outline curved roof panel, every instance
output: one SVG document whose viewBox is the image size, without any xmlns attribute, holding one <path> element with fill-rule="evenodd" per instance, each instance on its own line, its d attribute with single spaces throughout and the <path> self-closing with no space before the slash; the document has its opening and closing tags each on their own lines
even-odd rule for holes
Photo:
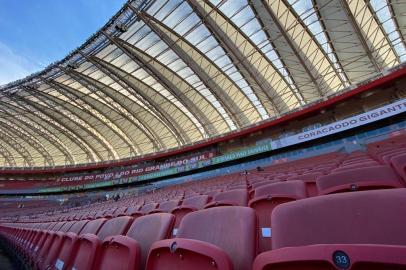
<svg viewBox="0 0 406 270">
<path fill-rule="evenodd" d="M 208 1 L 196 0 L 130 1 L 98 32 L 79 48 L 71 53 L 64 59 L 29 77 L 0 87 L 0 167 L 21 167 L 70 165 L 124 159 L 184 146 L 257 124 L 268 119 L 275 118 L 351 88 L 355 85 L 405 61 L 405 19 L 403 15 L 406 4 L 399 0 L 254 0 L 214 0 Z"/>
</svg>

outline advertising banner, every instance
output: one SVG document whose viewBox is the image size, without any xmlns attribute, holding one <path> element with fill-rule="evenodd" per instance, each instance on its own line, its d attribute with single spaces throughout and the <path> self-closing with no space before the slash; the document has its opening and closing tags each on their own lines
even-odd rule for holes
<svg viewBox="0 0 406 270">
<path fill-rule="evenodd" d="M 243 150 L 236 151 L 212 158 L 212 164 L 217 164 L 225 162 L 232 160 L 234 160 L 245 157 L 265 152 L 272 150 L 272 146 L 271 141 L 270 141 L 266 143 L 258 146 L 242 149 Z"/>
<path fill-rule="evenodd" d="M 357 127 L 373 122 L 381 120 L 401 113 L 406 112 L 406 98 L 398 101 L 364 113 L 335 122 L 331 124 L 322 126 L 313 130 L 300 133 L 290 136 L 276 140 L 272 141 L 272 149 L 276 149 L 312 140 L 337 133 Z"/>
<path fill-rule="evenodd" d="M 214 151 L 212 152 L 208 152 L 185 158 L 181 159 L 176 159 L 172 161 L 168 162 L 164 162 L 151 165 L 140 165 L 136 167 L 129 168 L 118 170 L 114 172 L 110 172 L 95 174 L 90 173 L 86 174 L 66 176 L 61 177 L 56 180 L 58 182 L 69 182 L 92 181 L 107 181 L 127 178 L 136 176 L 145 175 L 155 172 L 159 175 L 159 172 L 165 171 L 169 169 L 186 166 L 198 166 L 198 162 L 209 160 L 216 155 Z"/>
</svg>

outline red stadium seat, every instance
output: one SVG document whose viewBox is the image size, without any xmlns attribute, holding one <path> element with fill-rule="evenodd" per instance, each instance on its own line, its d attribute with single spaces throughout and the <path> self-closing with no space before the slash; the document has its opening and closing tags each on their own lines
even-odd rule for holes
<svg viewBox="0 0 406 270">
<path fill-rule="evenodd" d="M 232 190 L 219 193 L 215 194 L 212 202 L 208 203 L 205 207 L 206 208 L 221 206 L 247 206 L 248 202 L 248 193 L 246 189 L 234 189 L 236 190 Z"/>
<path fill-rule="evenodd" d="M 80 233 L 83 228 L 89 221 L 90 220 L 80 220 L 82 221 L 78 221 L 73 224 L 68 231 L 71 232 L 78 234 Z"/>
<path fill-rule="evenodd" d="M 78 238 L 71 234 L 65 236 L 67 237 L 62 236 L 60 240 L 62 245 L 62 250 L 60 255 L 55 263 L 58 264 L 62 264 L 69 263 L 69 266 L 75 267 L 77 269 L 90 269 L 100 244 L 99 238 L 95 235 L 99 233 L 99 232 L 104 235 L 108 235 L 108 232 L 111 227 L 111 223 L 107 226 L 105 230 L 101 230 L 102 227 L 108 220 L 104 218 L 99 218 L 99 219 L 88 221 L 80 232 L 81 236 Z M 53 265 L 53 258 L 48 258 L 50 259 L 45 259 L 45 264 L 49 265 Z M 112 222 L 120 226 L 117 226 L 116 230 L 120 230 L 122 224 L 116 220 Z M 126 217 L 123 221 L 127 221 Z"/>
<path fill-rule="evenodd" d="M 69 222 L 65 222 L 63 226 L 59 229 L 59 231 L 66 232 L 68 232 L 71 227 L 72 227 L 75 222 L 76 221 L 67 221 Z"/>
<path fill-rule="evenodd" d="M 391 158 L 396 156 L 404 154 L 406 152 L 406 148 L 402 147 L 404 148 L 398 148 L 391 151 L 386 152 L 385 154 L 384 152 L 380 158 L 384 164 L 390 164 L 390 162 Z"/>
<path fill-rule="evenodd" d="M 65 222 L 60 222 L 56 223 L 54 227 L 51 229 L 54 231 L 58 231 L 64 226 Z"/>
<path fill-rule="evenodd" d="M 120 207 L 115 210 L 113 214 L 115 216 L 122 216 L 126 215 L 126 211 L 128 207 L 126 206 L 122 207 Z"/>
<path fill-rule="evenodd" d="M 45 269 L 50 268 L 55 265 L 57 257 L 58 256 L 63 244 L 65 234 L 62 232 L 56 232 L 52 243 L 49 247 L 46 255 L 39 263 L 39 268 L 41 269 Z"/>
<path fill-rule="evenodd" d="M 259 247 L 259 252 L 267 251 L 271 249 L 271 239 L 272 235 L 271 224 L 271 213 L 275 207 L 283 203 L 306 198 L 306 187 L 304 181 L 290 181 L 271 184 L 259 187 L 255 192 L 255 197 L 249 202 L 249 206 L 255 210 L 257 217 L 257 228 Z"/>
<path fill-rule="evenodd" d="M 141 213 L 146 214 L 156 209 L 159 205 L 158 203 L 150 203 L 148 204 L 147 204 L 141 207 L 140 210 Z"/>
<path fill-rule="evenodd" d="M 316 183 L 317 178 L 322 176 L 324 175 L 320 172 L 313 172 L 311 173 L 307 173 L 299 175 L 296 175 L 288 178 L 287 181 L 291 181 L 300 180 L 304 182 L 305 182 L 307 193 L 308 196 L 311 197 L 316 196 L 318 195 L 318 191 Z"/>
<path fill-rule="evenodd" d="M 360 168 L 354 169 L 350 169 L 346 171 L 338 172 L 317 178 L 317 185 L 320 194 L 326 194 L 349 191 L 374 189 L 393 188 L 399 188 L 404 187 L 399 178 L 389 166 L 375 166 L 373 167 Z"/>
<path fill-rule="evenodd" d="M 376 161 L 370 160 L 372 161 L 368 161 L 356 163 L 345 165 L 343 165 L 337 168 L 332 170 L 331 173 L 341 172 L 346 171 L 353 169 L 370 167 L 379 166 L 380 164 Z"/>
<path fill-rule="evenodd" d="M 106 221 L 98 232 L 97 235 L 100 239 L 100 240 L 104 240 L 107 236 L 122 235 L 126 233 L 131 224 L 133 220 L 133 218 L 128 216 L 123 216 L 121 217 L 117 217 Z"/>
<path fill-rule="evenodd" d="M 118 215 L 121 216 L 131 216 L 135 218 L 140 216 L 144 214 L 141 212 L 140 211 L 141 206 L 137 205 L 130 205 L 125 211 Z"/>
<path fill-rule="evenodd" d="M 149 213 L 154 213 L 165 212 L 169 213 L 170 212 L 174 209 L 180 204 L 180 200 L 169 200 L 171 201 L 166 201 L 159 204 L 159 208 L 155 209 L 157 210 L 153 210 Z"/>
<path fill-rule="evenodd" d="M 55 230 L 53 228 L 59 223 L 55 222 L 52 222 L 50 226 L 49 225 L 48 230 Z"/>
<path fill-rule="evenodd" d="M 94 269 L 93 266 L 96 256 L 100 248 L 101 242 L 97 236 L 89 233 L 90 234 L 85 234 L 81 235 L 77 241 L 78 243 L 77 250 L 71 253 L 70 263 L 67 269 L 71 269 L 81 270 L 85 270 Z"/>
<path fill-rule="evenodd" d="M 103 270 L 141 270 L 140 265 L 141 256 L 141 252 L 140 247 L 137 241 L 129 237 L 117 235 L 108 237 L 103 241 L 94 266 L 94 269 Z"/>
<path fill-rule="evenodd" d="M 55 240 L 56 233 L 52 232 L 48 233 L 46 238 L 42 246 L 39 250 L 35 256 L 34 261 L 34 263 L 38 269 L 43 269 L 45 265 L 46 257 L 47 256 L 52 245 L 54 240 Z"/>
<path fill-rule="evenodd" d="M 164 213 L 157 213 L 140 217 L 135 219 L 133 223 L 125 235 L 137 241 L 140 247 L 141 254 L 140 261 L 141 269 L 145 269 L 144 268 L 146 261 L 151 245 L 156 241 L 168 238 L 170 237 L 175 219 L 175 218 L 172 214 Z"/>
<path fill-rule="evenodd" d="M 103 218 L 99 218 L 99 219 L 92 220 L 87 223 L 80 232 L 81 236 L 83 234 L 96 234 L 98 233 L 100 229 L 107 220 L 108 219 Z"/>
<path fill-rule="evenodd" d="M 405 247 L 401 246 L 357 245 L 356 244 L 350 245 L 341 244 L 333 245 L 325 245 L 321 244 L 319 245 L 308 246 L 304 248 L 285 248 L 259 254 L 255 260 L 253 270 L 338 270 L 342 269 L 353 270 L 402 270 L 406 269 L 406 264 Z"/>
<path fill-rule="evenodd" d="M 103 217 L 107 217 L 110 218 L 115 216 L 114 213 L 115 212 L 117 208 L 112 208 L 105 210 L 103 213 Z"/>
<path fill-rule="evenodd" d="M 46 265 L 50 265 L 53 269 L 68 269 L 67 266 L 68 266 L 72 263 L 71 260 L 76 252 L 77 254 L 79 236 L 77 234 L 70 232 L 61 235 L 60 243 L 60 247 L 56 249 L 59 249 L 55 251 L 54 251 L 56 255 L 52 255 L 56 258 L 49 258 L 48 264 Z M 50 252 L 52 251 L 51 249 Z"/>
<path fill-rule="evenodd" d="M 256 253 L 256 247 L 255 224 L 256 220 L 254 211 L 247 207 L 229 206 L 211 208 L 194 212 L 189 214 L 184 217 L 179 228 L 177 238 L 159 241 L 152 245 L 149 255 L 146 270 L 165 269 L 170 270 L 181 269 L 191 269 L 195 270 L 215 268 L 225 270 L 229 269 L 240 270 L 250 269 Z"/>
<path fill-rule="evenodd" d="M 391 158 L 390 161 L 392 165 L 395 169 L 398 174 L 402 177 L 405 182 L 406 180 L 406 152 L 405 154 L 397 155 Z"/>
<path fill-rule="evenodd" d="M 406 189 L 392 189 L 336 194 L 311 198 L 279 205 L 273 212 L 272 217 L 273 236 L 272 241 L 274 250 L 263 253 L 258 256 L 254 264 L 254 270 L 271 269 L 353 269 L 406 269 L 406 235 L 404 231 L 406 224 L 406 215 L 400 215 L 406 208 Z"/>
<path fill-rule="evenodd" d="M 210 198 L 208 195 L 198 195 L 200 196 L 195 196 L 185 199 L 181 205 L 172 210 L 171 214 L 175 215 L 174 235 L 176 235 L 176 232 L 183 217 L 187 214 L 191 212 L 199 210 L 204 208 L 205 205 L 209 202 Z"/>
<path fill-rule="evenodd" d="M 88 266 L 92 265 L 90 269 L 132 269 L 144 269 L 149 250 L 151 246 L 155 241 L 164 239 L 169 237 L 174 221 L 174 216 L 166 213 L 157 213 L 143 216 L 135 220 L 127 232 L 126 236 L 115 235 L 106 237 L 101 246 L 94 238 L 88 238 L 93 235 L 87 234 L 84 239 L 81 238 L 79 242 L 78 253 L 84 249 L 88 253 L 97 252 L 96 259 L 93 265 L 88 258 L 75 259 L 75 263 L 80 261 Z"/>
</svg>

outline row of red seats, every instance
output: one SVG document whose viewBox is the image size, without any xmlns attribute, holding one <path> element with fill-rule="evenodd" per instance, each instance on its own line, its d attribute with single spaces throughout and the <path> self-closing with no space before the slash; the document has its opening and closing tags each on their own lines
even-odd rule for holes
<svg viewBox="0 0 406 270">
<path fill-rule="evenodd" d="M 183 199 L 174 199 L 174 197 L 184 197 L 186 192 L 179 194 L 178 192 L 172 193 L 172 199 L 168 201 L 147 203 L 141 197 L 130 202 L 126 201 L 120 203 L 121 207 L 100 210 L 99 205 L 93 212 L 88 210 L 78 213 L 73 216 L 58 216 L 57 221 L 103 218 L 127 215 L 137 217 L 150 213 L 167 212 L 174 214 L 176 218 L 175 230 L 177 229 L 183 216 L 190 212 L 205 208 L 230 205 L 237 206 L 248 206 L 254 209 L 258 218 L 257 231 L 260 253 L 271 249 L 271 244 L 269 240 L 271 232 L 271 213 L 277 205 L 291 201 L 303 199 L 309 196 L 320 194 L 327 194 L 347 191 L 404 187 L 403 183 L 390 167 L 373 163 L 374 161 L 364 153 L 354 153 L 332 164 L 328 165 L 324 162 L 322 167 L 330 167 L 331 174 L 324 175 L 317 171 L 317 166 L 311 173 L 307 173 L 302 166 L 296 166 L 295 171 L 300 170 L 303 174 L 291 174 L 283 180 L 270 179 L 259 182 L 251 181 L 251 189 L 248 194 L 249 183 L 240 180 L 235 181 L 235 177 L 226 176 L 223 180 L 233 180 L 224 187 L 224 182 L 220 182 L 225 191 L 217 189 L 208 191 L 214 196 L 203 195 L 193 196 L 199 193 L 189 193 L 190 197 Z M 312 195 L 310 192 L 316 187 L 317 193 Z M 309 165 L 301 160 L 303 164 Z"/>
<path fill-rule="evenodd" d="M 391 189 L 334 194 L 304 199 L 279 205 L 272 213 L 272 229 L 271 234 L 272 250 L 257 255 L 256 218 L 254 210 L 248 207 L 228 206 L 210 208 L 187 214 L 181 221 L 176 238 L 168 239 L 174 224 L 175 216 L 165 213 L 149 214 L 135 219 L 127 216 L 117 217 L 109 220 L 102 218 L 98 219 L 58 223 L 58 228 L 42 230 L 25 228 L 17 228 L 12 224 L 4 224 L 1 228 L 2 235 L 8 238 L 15 248 L 28 258 L 32 265 L 40 269 L 116 269 L 214 269 L 233 269 L 237 270 L 260 269 L 363 269 L 406 269 L 406 235 L 404 231 L 406 224 L 406 189 Z"/>
<path fill-rule="evenodd" d="M 168 187 L 151 194 L 140 195 L 135 198 L 126 200 L 126 205 L 144 205 L 149 203 L 153 203 L 162 205 L 165 201 L 178 199 L 179 200 L 197 195 L 204 194 L 212 197 L 217 194 L 226 191 L 234 189 L 248 189 L 251 195 L 252 195 L 255 188 L 261 184 L 269 184 L 273 182 L 285 181 L 293 178 L 297 176 L 309 178 L 312 173 L 314 177 L 327 173 L 333 168 L 337 167 L 337 161 L 330 161 L 335 159 L 339 160 L 346 154 L 336 153 L 335 153 L 289 162 L 289 164 L 274 165 L 269 167 L 275 168 L 275 172 L 266 172 L 265 174 L 255 175 L 252 170 L 248 175 L 244 176 L 237 174 L 228 175 L 205 181 L 194 182 L 174 187 Z M 111 203 L 107 204 L 93 204 L 90 208 L 98 212 L 106 206 L 106 211 L 112 208 Z M 47 218 L 57 215 L 57 212 L 52 213 L 49 212 L 45 215 L 39 215 L 39 222 Z M 73 208 L 72 211 L 81 212 L 82 208 Z M 289 172 L 284 172 L 286 166 L 290 168 Z M 89 206 L 84 210 L 89 214 Z M 32 216 L 26 219 L 31 220 Z M 142 209 L 141 212 L 147 212 Z M 267 166 L 264 170 L 268 170 Z"/>
<path fill-rule="evenodd" d="M 254 209 L 256 218 L 254 224 L 255 254 L 267 251 L 273 254 L 280 249 L 275 243 L 277 229 L 274 217 L 279 209 L 293 201 L 304 203 L 309 200 L 304 198 L 311 196 L 351 191 L 374 189 L 403 187 L 404 183 L 388 165 L 393 164 L 379 165 L 384 163 L 378 159 L 375 154 L 368 151 L 368 153 L 356 152 L 349 155 L 335 154 L 336 160 L 328 161 L 319 157 L 297 161 L 287 164 L 282 164 L 272 172 L 261 173 L 252 178 L 250 174 L 240 175 L 228 175 L 215 180 L 193 183 L 176 187 L 170 187 L 155 193 L 128 199 L 122 201 L 114 208 L 105 204 L 96 204 L 91 207 L 95 212 L 83 211 L 72 216 L 67 215 L 48 217 L 56 222 L 48 223 L 43 223 L 37 228 L 56 231 L 62 228 L 78 223 L 109 221 L 117 220 L 107 218 L 130 215 L 137 220 L 142 216 L 144 218 L 160 212 L 174 212 L 174 230 L 170 229 L 167 237 L 173 236 L 182 237 L 182 224 L 186 222 L 191 212 L 204 208 L 208 210 L 216 208 L 225 208 L 218 206 L 232 205 L 249 206 L 250 212 Z M 31 261 L 35 266 L 41 266 L 42 259 Z M 31 222 L 31 224 L 19 224 L 25 227 L 39 225 Z M 48 239 L 47 246 L 55 241 Z M 290 167 L 289 171 L 283 171 L 286 166 Z M 107 236 L 102 234 L 99 242 Z M 316 164 L 308 164 L 310 159 Z M 209 243 L 215 240 L 203 240 Z M 202 210 L 193 213 L 203 212 L 207 210 Z M 205 192 L 207 195 L 197 195 Z M 257 261 L 264 255 L 260 255 Z M 277 222 L 281 219 L 276 217 Z M 79 221 L 72 220 L 87 219 Z M 93 262 L 98 266 L 98 262 Z M 326 196 L 318 196 L 322 198 Z M 176 246 L 180 245 L 176 242 Z"/>
<path fill-rule="evenodd" d="M 103 218 L 109 218 L 128 215 L 128 216 L 137 217 L 147 214 L 163 212 L 171 213 L 175 215 L 176 219 L 175 229 L 177 229 L 183 217 L 188 213 L 205 208 L 224 206 L 248 206 L 254 209 L 258 220 L 257 232 L 259 239 L 259 251 L 263 252 L 271 249 L 271 244 L 269 240 L 271 227 L 271 216 L 269 215 L 275 207 L 283 203 L 303 199 L 307 197 L 305 181 L 291 180 L 289 181 L 273 183 L 260 186 L 254 189 L 252 195 L 252 199 L 248 200 L 248 193 L 247 189 L 233 189 L 215 194 L 212 199 L 207 195 L 200 195 L 180 200 L 179 199 L 167 201 L 160 204 L 156 203 L 148 203 L 142 206 L 138 205 L 122 206 L 122 207 L 92 212 L 79 213 L 73 216 L 72 220 Z M 399 188 L 404 186 L 399 178 L 389 167 L 379 166 L 353 169 L 345 172 L 336 173 L 318 178 L 317 181 L 318 186 L 324 185 L 324 187 L 331 183 L 336 184 L 326 190 L 325 194 L 362 189 Z M 56 219 L 61 222 L 69 220 L 66 216 Z M 351 187 L 351 185 L 357 185 L 356 189 Z"/>
</svg>

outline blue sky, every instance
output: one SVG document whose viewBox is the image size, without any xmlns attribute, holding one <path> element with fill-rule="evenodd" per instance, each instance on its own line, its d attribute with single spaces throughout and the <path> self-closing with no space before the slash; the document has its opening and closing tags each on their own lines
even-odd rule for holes
<svg viewBox="0 0 406 270">
<path fill-rule="evenodd" d="M 126 0 L 0 0 L 0 85 L 22 78 L 45 67 L 51 63 L 61 59 L 74 49 L 78 47 L 92 34 L 102 27 L 124 4 Z"/>
</svg>

